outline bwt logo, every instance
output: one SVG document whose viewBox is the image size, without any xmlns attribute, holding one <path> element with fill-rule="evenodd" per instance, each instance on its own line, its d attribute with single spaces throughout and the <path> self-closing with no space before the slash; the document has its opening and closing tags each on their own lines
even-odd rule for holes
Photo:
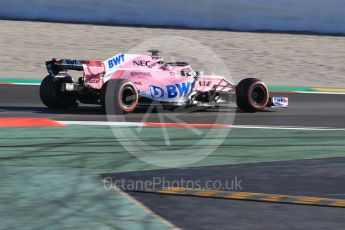
<svg viewBox="0 0 345 230">
<path fill-rule="evenodd" d="M 124 54 L 122 54 L 115 56 L 115 57 L 108 61 L 108 63 L 109 69 L 113 68 L 113 67 L 118 65 L 122 63 L 123 61 L 124 63 Z"/>
<path fill-rule="evenodd" d="M 288 102 L 288 99 L 284 97 L 275 97 L 274 100 L 274 102 L 280 103 L 284 103 Z"/>
<path fill-rule="evenodd" d="M 180 83 L 172 85 L 166 85 L 165 90 L 162 88 L 158 86 L 151 85 L 149 86 L 152 98 L 157 99 L 163 98 L 163 97 L 167 96 L 167 98 L 173 98 L 178 97 L 176 96 L 182 97 L 186 96 L 190 92 L 193 87 L 194 82 L 187 82 L 185 83 Z"/>
</svg>

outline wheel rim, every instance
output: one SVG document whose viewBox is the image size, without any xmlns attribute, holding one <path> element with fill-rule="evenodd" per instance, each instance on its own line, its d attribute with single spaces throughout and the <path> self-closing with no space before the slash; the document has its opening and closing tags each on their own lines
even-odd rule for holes
<svg viewBox="0 0 345 230">
<path fill-rule="evenodd" d="M 265 86 L 260 84 L 258 84 L 253 86 L 250 96 L 250 101 L 256 106 L 265 106 L 267 102 L 267 91 Z"/>
<path fill-rule="evenodd" d="M 127 112 L 134 110 L 136 106 L 138 99 L 137 93 L 136 92 L 134 88 L 130 85 L 124 85 L 121 89 L 120 91 L 119 100 L 122 110 L 126 111 Z"/>
</svg>

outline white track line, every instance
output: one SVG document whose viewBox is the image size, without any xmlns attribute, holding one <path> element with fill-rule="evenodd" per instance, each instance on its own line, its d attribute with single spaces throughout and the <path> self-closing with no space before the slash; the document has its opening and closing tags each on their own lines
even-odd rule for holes
<svg viewBox="0 0 345 230">
<path fill-rule="evenodd" d="M 294 130 L 315 131 L 345 131 L 345 128 L 341 128 L 321 127 L 311 127 L 289 126 L 262 126 L 242 125 L 229 125 L 228 128 L 247 129 L 262 129 L 283 130 Z M 104 126 L 125 127 L 149 127 L 151 126 L 144 124 L 146 123 L 138 122 L 118 122 L 96 121 L 57 121 L 60 123 L 66 125 L 72 125 L 93 126 Z"/>
<path fill-rule="evenodd" d="M 292 92 L 300 94 L 320 94 L 335 95 L 345 95 L 345 92 L 330 92 L 314 91 L 292 91 Z M 274 94 L 274 91 L 273 92 Z"/>
<path fill-rule="evenodd" d="M 241 125 L 235 125 L 231 127 L 233 128 L 246 129 L 268 129 L 287 130 L 296 130 L 315 131 L 345 131 L 345 128 L 339 128 L 321 127 L 308 127 L 290 126 L 259 126 Z"/>
<path fill-rule="evenodd" d="M 8 85 L 26 85 L 33 86 L 34 85 L 38 86 L 42 83 L 11 83 Z"/>
<path fill-rule="evenodd" d="M 60 123 L 67 125 L 81 125 L 90 126 L 88 125 L 95 126 L 113 126 L 130 127 L 138 127 L 145 126 L 145 124 L 140 122 L 116 122 L 98 121 L 57 121 Z"/>
</svg>

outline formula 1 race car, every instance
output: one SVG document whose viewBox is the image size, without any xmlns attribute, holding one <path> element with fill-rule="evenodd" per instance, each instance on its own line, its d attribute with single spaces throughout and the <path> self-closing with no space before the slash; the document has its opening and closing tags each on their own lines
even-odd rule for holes
<svg viewBox="0 0 345 230">
<path fill-rule="evenodd" d="M 186 106 L 193 105 L 210 107 L 219 106 L 228 102 L 235 97 L 238 107 L 247 112 L 257 112 L 269 107 L 288 107 L 288 98 L 282 97 L 270 97 L 266 85 L 260 80 L 256 78 L 247 78 L 241 81 L 236 85 L 231 83 L 221 76 L 210 76 L 193 70 L 187 62 L 180 62 L 165 63 L 162 57 L 158 55 L 158 50 L 149 50 L 152 55 L 118 54 L 105 61 L 89 60 L 54 59 L 47 61 L 46 65 L 49 75 L 44 78 L 40 87 L 40 96 L 43 103 L 50 108 L 66 108 L 78 106 L 77 102 L 89 104 L 99 104 L 110 109 L 115 114 L 129 113 L 135 110 L 137 106 L 149 104 L 155 102 L 170 106 Z M 71 77 L 68 70 L 83 71 L 83 75 L 76 80 Z"/>
</svg>

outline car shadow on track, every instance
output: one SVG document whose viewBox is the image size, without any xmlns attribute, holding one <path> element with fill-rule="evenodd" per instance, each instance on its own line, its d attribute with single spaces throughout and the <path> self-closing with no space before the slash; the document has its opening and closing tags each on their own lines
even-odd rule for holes
<svg viewBox="0 0 345 230">
<path fill-rule="evenodd" d="M 139 107 L 133 112 L 124 116 L 119 115 L 129 121 L 142 121 L 142 119 L 146 119 L 151 122 L 160 122 L 159 118 L 159 114 L 166 116 L 180 117 L 184 121 L 188 121 L 188 123 L 198 122 L 201 123 L 212 123 L 219 116 L 230 116 L 230 117 L 248 113 L 240 110 L 240 109 L 232 107 L 212 108 L 187 108 L 183 109 L 179 108 L 167 108 L 162 110 L 152 109 L 148 110 L 147 108 Z M 80 120 L 107 120 L 107 114 L 100 106 L 94 105 L 83 105 L 78 107 L 66 109 L 52 109 L 42 106 L 23 106 L 0 106 L 0 117 L 11 117 L 15 116 L 24 117 L 45 117 L 54 119 L 73 120 L 77 119 Z M 266 110 L 263 113 L 270 113 L 276 111 Z M 176 121 L 171 120 L 174 124 Z"/>
<path fill-rule="evenodd" d="M 0 113 L 3 112 L 23 112 L 49 114 L 97 114 L 101 115 L 106 113 L 99 107 L 81 107 L 66 109 L 52 109 L 44 107 L 34 106 L 0 106 Z"/>
<path fill-rule="evenodd" d="M 30 112 L 37 113 L 58 114 L 81 114 L 79 113 L 86 114 L 106 114 L 106 111 L 99 106 L 92 106 L 84 105 L 79 107 L 64 109 L 51 109 L 46 107 L 36 106 L 0 106 L 0 112 Z M 222 108 L 165 108 L 161 110 L 154 109 L 150 109 L 143 107 L 139 107 L 132 113 L 184 113 L 207 112 L 211 112 L 209 113 L 218 112 L 242 112 L 240 109 L 226 107 Z"/>
</svg>

